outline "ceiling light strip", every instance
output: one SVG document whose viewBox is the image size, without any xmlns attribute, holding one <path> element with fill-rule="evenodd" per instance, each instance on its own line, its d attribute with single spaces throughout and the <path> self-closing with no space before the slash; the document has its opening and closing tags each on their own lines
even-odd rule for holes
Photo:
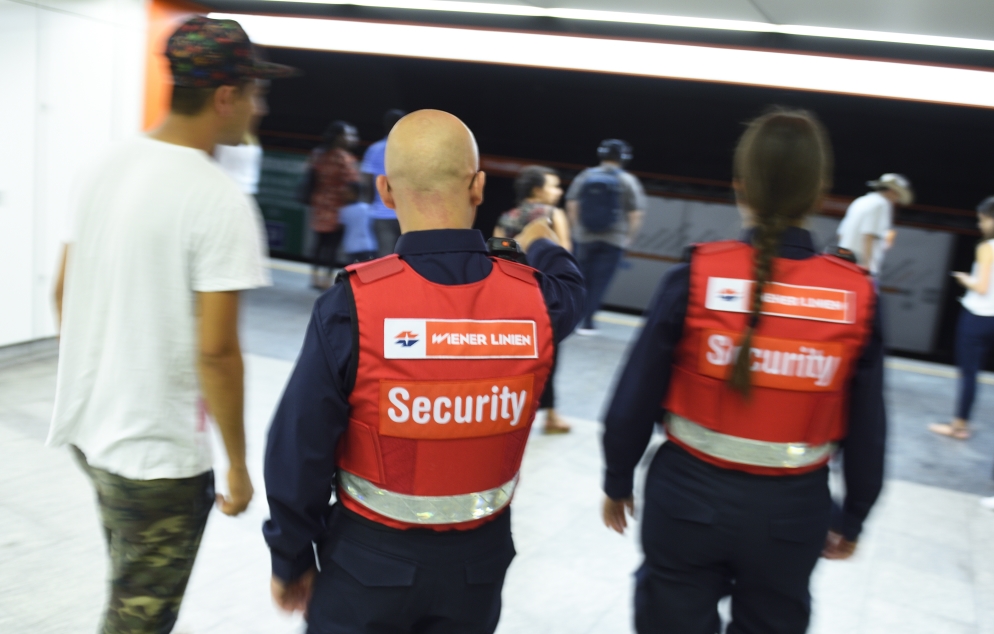
<svg viewBox="0 0 994 634">
<path fill-rule="evenodd" d="M 212 14 L 240 21 L 255 43 L 271 46 L 456 61 L 501 64 L 772 87 L 994 108 L 994 72 L 904 63 L 744 49 L 532 33 L 311 18 Z"/>
<path fill-rule="evenodd" d="M 865 30 L 797 25 L 783 25 L 761 22 L 595 10 L 560 8 L 549 8 L 526 5 L 470 2 L 451 0 L 268 0 L 274 2 L 288 2 L 333 5 L 350 5 L 383 8 L 539 17 L 663 26 L 774 33 L 815 37 L 821 37 L 982 50 L 994 50 L 994 41 L 942 36 L 897 33 Z"/>
</svg>

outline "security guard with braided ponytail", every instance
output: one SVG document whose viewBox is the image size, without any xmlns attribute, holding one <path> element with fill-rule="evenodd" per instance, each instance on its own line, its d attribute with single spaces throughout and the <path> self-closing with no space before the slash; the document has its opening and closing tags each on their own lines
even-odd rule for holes
<svg viewBox="0 0 994 634">
<path fill-rule="evenodd" d="M 664 277 L 608 410 L 603 440 L 606 464 L 604 522 L 621 533 L 633 508 L 633 472 L 648 445 L 655 422 L 664 422 L 668 440 L 654 456 L 647 477 L 641 527 L 645 559 L 636 576 L 636 629 L 641 633 L 713 634 L 721 629 L 716 603 L 731 591 L 732 617 L 727 633 L 795 634 L 806 631 L 810 616 L 809 577 L 819 557 L 845 559 L 853 553 L 863 522 L 881 490 L 886 419 L 882 395 L 883 351 L 876 292 L 866 271 L 839 257 L 815 254 L 810 234 L 802 227 L 829 188 L 832 168 L 829 142 L 818 120 L 805 112 L 777 110 L 752 121 L 737 146 L 734 165 L 736 194 L 747 228 L 744 240 L 697 245 L 687 263 L 675 267 Z M 847 492 L 843 505 L 833 507 L 829 493 L 827 463 L 835 451 L 842 451 Z"/>
</svg>

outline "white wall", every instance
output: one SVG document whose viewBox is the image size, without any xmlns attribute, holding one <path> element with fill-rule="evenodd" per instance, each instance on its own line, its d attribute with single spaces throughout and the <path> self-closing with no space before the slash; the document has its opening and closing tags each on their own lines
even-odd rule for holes
<svg viewBox="0 0 994 634">
<path fill-rule="evenodd" d="M 147 14 L 144 0 L 41 0 L 36 3 L 0 0 L 0 346 L 55 335 L 51 291 L 63 239 L 67 234 L 69 195 L 80 167 L 92 161 L 113 142 L 136 133 L 141 127 Z"/>
</svg>

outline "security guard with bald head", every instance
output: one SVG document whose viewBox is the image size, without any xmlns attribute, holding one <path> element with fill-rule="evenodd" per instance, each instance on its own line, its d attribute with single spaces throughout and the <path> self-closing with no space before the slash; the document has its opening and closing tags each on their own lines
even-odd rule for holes
<svg viewBox="0 0 994 634">
<path fill-rule="evenodd" d="M 391 131 L 386 146 L 386 172 L 375 183 L 385 205 L 396 210 L 402 233 L 394 254 L 349 268 L 346 276 L 317 300 L 300 357 L 273 420 L 266 451 L 265 478 L 271 517 L 263 526 L 273 561 L 272 593 L 276 603 L 286 610 L 306 610 L 309 632 L 359 632 L 489 633 L 497 627 L 504 574 L 513 556 L 509 509 L 530 427 L 552 363 L 553 345 L 573 330 L 583 308 L 583 280 L 571 255 L 559 245 L 548 223 L 532 223 L 517 237 L 528 265 L 489 255 L 481 234 L 471 228 L 486 185 L 472 133 L 458 118 L 444 112 L 427 110 L 406 115 Z"/>
</svg>

